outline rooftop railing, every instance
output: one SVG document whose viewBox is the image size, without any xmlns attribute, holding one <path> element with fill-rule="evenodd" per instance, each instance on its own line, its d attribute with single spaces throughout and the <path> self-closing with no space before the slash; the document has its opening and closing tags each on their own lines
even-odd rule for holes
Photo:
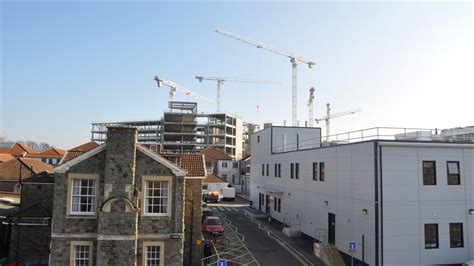
<svg viewBox="0 0 474 266">
<path fill-rule="evenodd" d="M 447 142 L 474 142 L 474 130 L 470 132 L 463 131 L 460 135 L 458 129 L 452 129 L 442 130 L 438 129 L 416 128 L 379 127 L 375 127 L 365 129 L 318 137 L 302 140 L 298 142 L 293 142 L 275 146 L 272 147 L 272 152 L 277 153 L 300 150 L 304 150 L 322 147 L 342 145 L 351 143 L 374 140 L 388 140 L 411 141 L 424 141 Z"/>
</svg>

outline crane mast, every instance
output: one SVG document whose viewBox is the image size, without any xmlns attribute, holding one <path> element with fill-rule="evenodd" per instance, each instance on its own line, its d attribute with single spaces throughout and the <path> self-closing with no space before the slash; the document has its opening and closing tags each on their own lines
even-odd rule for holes
<svg viewBox="0 0 474 266">
<path fill-rule="evenodd" d="M 250 39 L 218 28 L 215 32 L 216 32 L 228 37 L 242 42 L 268 51 L 282 56 L 290 58 L 290 62 L 292 63 L 292 126 L 298 126 L 297 115 L 297 66 L 299 62 L 306 64 L 311 68 L 316 65 L 314 61 L 307 60 L 293 53 L 287 52 L 270 46 Z"/>
<path fill-rule="evenodd" d="M 169 102 L 174 101 L 175 96 L 177 91 L 179 91 L 189 96 L 191 96 L 197 99 L 209 102 L 209 103 L 213 103 L 211 100 L 205 97 L 178 84 L 172 81 L 165 80 L 160 78 L 157 76 L 155 76 L 154 79 L 157 83 L 157 86 L 160 87 L 163 85 L 167 85 L 170 89 L 169 96 Z"/>
<path fill-rule="evenodd" d="M 309 112 L 309 127 L 313 127 L 314 116 L 313 113 L 314 98 L 314 91 L 315 91 L 314 87 L 311 87 L 309 91 L 310 93 L 308 102 Z"/>
<path fill-rule="evenodd" d="M 326 116 L 314 120 L 318 123 L 323 120 L 325 121 L 326 125 L 326 142 L 328 142 L 329 144 L 330 138 L 330 121 L 331 119 L 339 117 L 356 113 L 361 111 L 361 109 L 360 108 L 346 111 L 334 114 L 329 113 L 331 112 L 330 104 L 328 102 L 326 105 Z"/>
<path fill-rule="evenodd" d="M 218 114 L 221 110 L 220 106 L 221 104 L 221 95 L 222 87 L 224 83 L 224 81 L 229 82 L 249 83 L 260 84 L 275 84 L 279 85 L 281 83 L 277 82 L 261 80 L 245 79 L 226 77 L 210 77 L 196 76 L 196 80 L 197 78 L 200 83 L 204 80 L 211 81 L 217 81 L 217 95 L 216 99 L 217 111 Z"/>
</svg>

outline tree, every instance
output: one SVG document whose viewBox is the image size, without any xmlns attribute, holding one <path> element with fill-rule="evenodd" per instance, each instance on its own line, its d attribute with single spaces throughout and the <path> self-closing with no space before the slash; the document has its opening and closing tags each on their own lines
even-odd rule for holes
<svg viewBox="0 0 474 266">
<path fill-rule="evenodd" d="M 40 147 L 39 146 L 35 141 L 27 140 L 26 142 L 26 146 L 27 146 L 32 149 L 36 151 L 40 151 Z"/>
<path fill-rule="evenodd" d="M 39 146 L 39 150 L 37 150 L 41 152 L 52 148 L 53 148 L 52 146 L 47 143 L 43 142 L 41 142 L 37 145 Z"/>
</svg>

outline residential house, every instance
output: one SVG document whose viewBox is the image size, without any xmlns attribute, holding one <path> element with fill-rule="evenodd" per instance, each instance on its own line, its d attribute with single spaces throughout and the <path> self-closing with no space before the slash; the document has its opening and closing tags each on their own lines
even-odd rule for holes
<svg viewBox="0 0 474 266">
<path fill-rule="evenodd" d="M 53 172 L 53 167 L 36 159 L 20 157 L 0 164 L 0 191 L 9 192 L 20 192 L 20 187 L 21 181 L 34 175 L 43 172 Z"/>
<path fill-rule="evenodd" d="M 202 155 L 192 155 L 181 157 L 179 167 L 147 148 L 137 144 L 137 129 L 125 127 L 108 127 L 105 143 L 62 164 L 55 169 L 55 184 L 50 265 L 200 265 L 200 248 L 195 243 L 200 237 L 201 205 L 201 192 L 202 180 L 206 174 Z"/>
<path fill-rule="evenodd" d="M 67 150 L 59 164 L 62 164 L 67 162 L 99 146 L 96 142 L 92 141 L 85 143 L 71 149 Z"/>
<path fill-rule="evenodd" d="M 1 148 L 0 153 L 9 154 L 15 157 L 23 157 L 30 154 L 34 154 L 38 153 L 38 152 L 29 147 L 24 144 L 20 143 L 16 143 L 9 147 Z"/>
<path fill-rule="evenodd" d="M 57 166 L 65 155 L 65 151 L 61 149 L 56 148 L 52 148 L 50 149 L 36 153 L 30 153 L 25 155 L 25 157 L 30 158 L 34 158 L 39 160 L 45 163 L 55 166 Z"/>
<path fill-rule="evenodd" d="M 208 147 L 200 152 L 205 156 L 206 164 L 209 173 L 212 173 L 220 177 L 225 180 L 229 183 L 235 188 L 237 193 L 239 193 L 242 191 L 242 187 L 240 175 L 240 162 L 233 159 L 218 149 L 214 147 Z"/>
<path fill-rule="evenodd" d="M 51 227 L 51 222 L 53 206 L 54 184 L 54 177 L 53 173 L 43 172 L 27 178 L 22 181 L 20 207 L 18 211 L 8 216 L 2 223 L 7 224 L 7 228 L 10 237 L 6 237 L 2 238 L 2 242 L 10 243 L 9 248 L 9 255 L 7 260 L 12 261 L 16 261 L 25 260 L 40 255 L 49 253 L 50 249 Z"/>
</svg>

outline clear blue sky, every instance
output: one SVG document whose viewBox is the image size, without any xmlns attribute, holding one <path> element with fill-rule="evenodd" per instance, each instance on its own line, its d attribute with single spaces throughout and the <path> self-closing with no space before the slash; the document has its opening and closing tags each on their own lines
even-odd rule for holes
<svg viewBox="0 0 474 266">
<path fill-rule="evenodd" d="M 214 33 L 215 28 L 222 28 L 301 55 L 318 63 L 314 70 L 299 65 L 299 121 L 308 120 L 307 101 L 309 87 L 316 86 L 315 117 L 324 116 L 325 102 L 330 102 L 334 112 L 361 107 L 362 113 L 332 120 L 333 133 L 378 126 L 421 127 L 440 128 L 473 125 L 472 106 L 474 92 L 473 81 L 473 64 L 472 3 L 308 3 L 304 4 L 278 3 L 241 3 L 227 4 L 205 3 L 24 3 L 3 2 L 1 6 L 1 42 L 2 50 L 1 117 L 0 134 L 10 139 L 44 141 L 62 148 L 70 148 L 89 140 L 91 121 L 159 119 L 167 105 L 168 89 L 156 87 L 153 76 L 158 75 L 183 85 L 211 99 L 215 100 L 215 83 L 197 83 L 195 75 L 228 76 L 279 81 L 282 86 L 252 85 L 225 83 L 223 93 L 223 109 L 251 122 L 272 122 L 279 124 L 291 120 L 291 65 L 288 59 L 263 51 Z M 201 104 L 198 111 L 212 111 L 216 106 Z M 186 96 L 178 94 L 177 99 L 185 100 Z M 260 104 L 260 113 L 256 112 L 256 104 Z"/>
</svg>

